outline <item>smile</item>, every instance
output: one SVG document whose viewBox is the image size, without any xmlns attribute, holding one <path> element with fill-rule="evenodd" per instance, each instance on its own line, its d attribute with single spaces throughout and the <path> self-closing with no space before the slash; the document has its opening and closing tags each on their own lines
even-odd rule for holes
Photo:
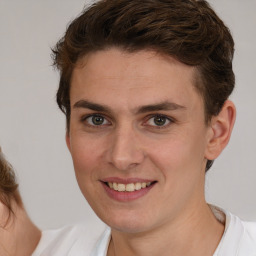
<svg viewBox="0 0 256 256">
<path fill-rule="evenodd" d="M 143 180 L 133 179 L 125 180 L 117 178 L 109 178 L 109 179 L 102 181 L 101 182 L 106 192 L 106 193 L 110 198 L 120 202 L 126 202 L 135 200 L 145 196 L 154 187 L 157 182 L 158 181 L 153 181 Z"/>
<path fill-rule="evenodd" d="M 107 182 L 108 187 L 116 191 L 123 192 L 131 192 L 138 191 L 145 188 L 150 186 L 153 183 L 151 182 L 140 182 L 125 184 L 113 182 Z"/>
</svg>

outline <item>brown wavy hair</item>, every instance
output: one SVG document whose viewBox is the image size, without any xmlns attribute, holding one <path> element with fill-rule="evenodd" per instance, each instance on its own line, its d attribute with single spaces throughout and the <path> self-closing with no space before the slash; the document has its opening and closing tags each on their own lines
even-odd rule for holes
<svg viewBox="0 0 256 256">
<path fill-rule="evenodd" d="M 57 95 L 57 101 L 59 108 L 66 114 L 67 130 L 69 129 L 70 115 L 70 104 L 69 95 L 72 72 L 78 60 L 89 53 L 113 47 L 117 47 L 128 52 L 134 52 L 147 49 L 171 56 L 185 64 L 196 67 L 197 75 L 195 86 L 204 99 L 206 124 L 210 121 L 212 116 L 217 115 L 234 88 L 235 79 L 232 67 L 232 62 L 234 50 L 234 42 L 229 30 L 206 1 L 200 0 L 115 0 L 101 0 L 84 10 L 81 15 L 71 22 L 64 35 L 52 50 L 53 64 L 60 72 L 60 80 Z M 206 170 L 210 168 L 213 162 L 208 160 Z"/>
<path fill-rule="evenodd" d="M 13 213 L 12 204 L 13 199 L 18 205 L 22 205 L 21 199 L 20 195 L 18 191 L 18 186 L 13 168 L 10 164 L 5 158 L 0 147 L 0 201 L 6 206 L 9 211 L 9 218 L 11 213 Z"/>
</svg>

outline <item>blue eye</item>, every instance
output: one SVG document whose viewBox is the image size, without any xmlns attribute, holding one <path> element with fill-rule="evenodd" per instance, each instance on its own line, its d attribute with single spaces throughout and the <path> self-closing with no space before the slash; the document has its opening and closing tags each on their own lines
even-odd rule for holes
<svg viewBox="0 0 256 256">
<path fill-rule="evenodd" d="M 152 126 L 163 127 L 169 125 L 171 122 L 171 120 L 165 116 L 159 115 L 155 115 L 157 116 L 154 116 L 149 119 L 148 120 L 148 125 Z"/>
</svg>

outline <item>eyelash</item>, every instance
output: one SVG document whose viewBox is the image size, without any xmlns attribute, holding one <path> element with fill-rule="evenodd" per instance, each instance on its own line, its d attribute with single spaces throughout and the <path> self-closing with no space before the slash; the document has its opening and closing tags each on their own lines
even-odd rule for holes
<svg viewBox="0 0 256 256">
<path fill-rule="evenodd" d="M 143 125 L 151 127 L 154 129 L 163 129 L 167 128 L 173 123 L 174 123 L 175 120 L 174 119 L 162 114 L 152 114 L 148 116 L 147 115 L 146 122 L 143 123 Z M 156 125 L 148 125 L 149 120 L 153 119 L 156 118 L 162 118 L 167 119 L 165 120 L 169 123 L 162 125 L 158 126 L 159 125 L 154 124 Z"/>
<path fill-rule="evenodd" d="M 102 128 L 106 126 L 109 126 L 109 124 L 105 125 L 95 125 L 95 124 L 93 125 L 88 122 L 88 119 L 91 118 L 96 117 L 103 118 L 104 120 L 105 122 L 105 120 L 109 122 L 107 123 L 111 123 L 112 122 L 108 121 L 108 117 L 107 119 L 104 115 L 100 114 L 97 114 L 97 113 L 95 114 L 90 114 L 82 117 L 81 120 L 82 123 L 86 123 L 86 126 L 88 126 L 92 128 L 96 128 L 97 129 Z"/>
<path fill-rule="evenodd" d="M 168 127 L 173 123 L 176 121 L 174 119 L 162 114 L 152 114 L 145 117 L 146 121 L 143 122 L 143 126 L 147 126 L 153 129 L 163 129 Z M 90 114 L 82 117 L 81 120 L 82 123 L 86 123 L 86 126 L 97 129 L 103 128 L 112 124 L 111 123 L 105 116 L 101 114 L 96 113 L 94 114 Z M 164 118 L 169 123 L 157 126 L 159 125 L 149 125 L 148 122 L 154 118 Z M 88 119 L 95 117 L 103 118 L 104 121 L 103 122 L 107 121 L 109 124 L 105 124 L 93 125 L 88 122 Z"/>
</svg>

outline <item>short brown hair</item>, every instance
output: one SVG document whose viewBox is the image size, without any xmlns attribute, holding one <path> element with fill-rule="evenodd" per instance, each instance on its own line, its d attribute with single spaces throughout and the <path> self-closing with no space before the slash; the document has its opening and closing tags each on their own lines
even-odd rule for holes
<svg viewBox="0 0 256 256">
<path fill-rule="evenodd" d="M 185 64 L 196 67 L 198 76 L 195 86 L 204 99 L 206 122 L 210 120 L 212 116 L 217 115 L 234 88 L 235 79 L 232 67 L 232 62 L 234 50 L 234 42 L 229 30 L 206 1 L 202 0 L 126 0 L 100 0 L 87 9 L 69 25 L 63 38 L 58 42 L 53 50 L 53 58 L 54 64 L 60 72 L 60 80 L 57 95 L 57 104 L 66 115 L 67 129 L 69 129 L 70 113 L 70 105 L 69 94 L 72 72 L 78 60 L 89 53 L 113 47 L 117 47 L 129 52 L 133 52 L 141 50 L 148 49 L 173 57 Z M 206 169 L 210 168 L 212 161 L 208 160 Z"/>
<path fill-rule="evenodd" d="M 20 195 L 18 191 L 18 185 L 17 183 L 15 174 L 13 169 L 9 162 L 6 160 L 0 148 L 0 201 L 6 206 L 9 211 L 9 213 L 13 213 L 12 206 L 12 200 L 14 200 L 18 205 L 22 205 L 21 199 Z"/>
</svg>

